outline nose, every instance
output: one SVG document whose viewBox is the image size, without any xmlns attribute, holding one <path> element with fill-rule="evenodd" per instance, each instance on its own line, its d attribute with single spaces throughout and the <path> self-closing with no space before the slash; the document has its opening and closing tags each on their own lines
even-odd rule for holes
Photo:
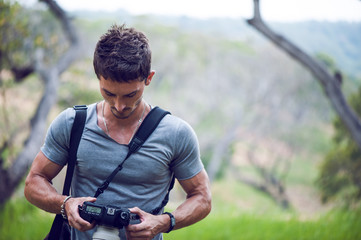
<svg viewBox="0 0 361 240">
<path fill-rule="evenodd" d="M 119 99 L 117 99 L 114 105 L 114 106 L 118 112 L 122 112 L 126 107 L 126 104 L 122 101 Z"/>
<path fill-rule="evenodd" d="M 126 107 L 127 105 L 124 101 L 123 99 L 118 96 L 114 99 L 113 100 L 113 107 L 119 112 L 123 111 Z"/>
</svg>

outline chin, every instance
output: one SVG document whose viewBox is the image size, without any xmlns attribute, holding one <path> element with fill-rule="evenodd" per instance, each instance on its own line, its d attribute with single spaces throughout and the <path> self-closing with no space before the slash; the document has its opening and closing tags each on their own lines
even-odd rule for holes
<svg viewBox="0 0 361 240">
<path fill-rule="evenodd" d="M 115 109 L 111 109 L 111 111 L 116 118 L 119 119 L 126 119 L 130 117 L 134 111 L 134 110 L 130 112 L 128 111 L 127 111 L 124 113 L 120 113 L 116 110 Z"/>
</svg>

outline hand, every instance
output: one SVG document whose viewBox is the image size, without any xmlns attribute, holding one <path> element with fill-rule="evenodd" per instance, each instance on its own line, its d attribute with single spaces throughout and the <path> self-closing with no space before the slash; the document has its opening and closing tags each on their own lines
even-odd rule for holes
<svg viewBox="0 0 361 240">
<path fill-rule="evenodd" d="M 126 235 L 128 240 L 145 239 L 152 239 L 158 234 L 165 231 L 169 228 L 169 224 L 170 224 L 168 215 L 153 215 L 143 211 L 137 207 L 130 209 L 130 212 L 137 214 L 140 218 L 141 223 L 132 225 L 128 225 L 126 228 Z"/>
<path fill-rule="evenodd" d="M 81 231 L 86 231 L 91 229 L 95 227 L 95 222 L 91 223 L 81 218 L 79 214 L 78 205 L 83 205 L 84 201 L 95 202 L 97 198 L 89 197 L 82 197 L 80 198 L 71 198 L 66 202 L 65 207 L 66 214 L 68 219 L 69 225 Z"/>
</svg>

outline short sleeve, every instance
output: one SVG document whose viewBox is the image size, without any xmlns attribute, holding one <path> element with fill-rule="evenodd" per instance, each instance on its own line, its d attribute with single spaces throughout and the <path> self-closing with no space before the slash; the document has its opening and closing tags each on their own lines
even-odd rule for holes
<svg viewBox="0 0 361 240">
<path fill-rule="evenodd" d="M 199 143 L 196 135 L 194 131 L 189 124 L 184 121 L 181 121 L 181 124 L 179 124 L 176 134 L 174 145 L 175 154 L 171 164 L 171 168 L 174 172 L 175 176 L 178 180 L 184 180 L 189 179 L 196 175 L 203 169 L 203 165 L 201 161 L 200 154 Z"/>
<path fill-rule="evenodd" d="M 68 108 L 58 115 L 58 117 L 53 121 L 48 129 L 43 146 L 42 145 L 41 150 L 46 157 L 53 162 L 63 166 L 66 165 L 67 161 L 69 145 L 71 128 L 75 116 L 75 112 L 72 108 Z"/>
</svg>

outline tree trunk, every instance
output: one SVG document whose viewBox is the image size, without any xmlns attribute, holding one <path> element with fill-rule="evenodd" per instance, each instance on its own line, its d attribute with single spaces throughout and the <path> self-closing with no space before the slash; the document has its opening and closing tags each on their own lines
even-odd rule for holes
<svg viewBox="0 0 361 240">
<path fill-rule="evenodd" d="M 232 143 L 235 139 L 236 137 L 236 133 L 238 126 L 238 124 L 234 124 L 216 144 L 215 148 L 212 154 L 212 157 L 209 164 L 207 168 L 207 172 L 211 183 L 212 182 L 213 182 L 221 168 L 222 160 L 229 150 L 229 148 Z"/>
<path fill-rule="evenodd" d="M 79 41 L 75 29 L 66 13 L 59 7 L 55 1 L 51 0 L 39 0 L 47 4 L 50 10 L 58 19 L 61 23 L 64 31 L 70 43 L 70 46 L 66 53 L 52 66 L 46 66 L 42 60 L 41 55 L 41 50 L 38 51 L 35 66 L 35 70 L 45 84 L 44 92 L 34 115 L 30 122 L 30 126 L 31 130 L 29 135 L 25 142 L 22 150 L 13 163 L 7 169 L 0 165 L 0 205 L 4 204 L 11 196 L 26 174 L 33 160 L 38 152 L 43 141 L 46 129 L 46 119 L 53 105 L 56 104 L 59 79 L 60 74 L 65 71 L 78 56 L 79 54 Z"/>
</svg>

